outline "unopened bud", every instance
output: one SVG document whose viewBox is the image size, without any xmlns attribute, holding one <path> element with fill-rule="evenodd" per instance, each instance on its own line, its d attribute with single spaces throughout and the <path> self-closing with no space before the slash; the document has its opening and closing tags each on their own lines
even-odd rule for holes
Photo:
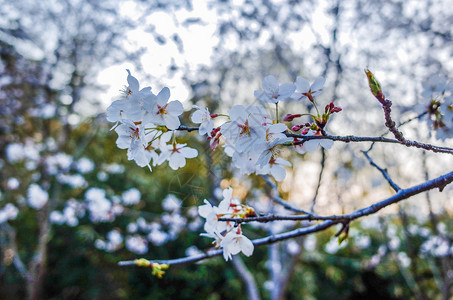
<svg viewBox="0 0 453 300">
<path fill-rule="evenodd" d="M 386 99 L 385 98 L 382 92 L 382 89 L 379 83 L 372 73 L 369 69 L 365 69 L 366 76 L 367 76 L 370 89 L 373 95 L 381 102 L 382 102 Z"/>
<path fill-rule="evenodd" d="M 292 127 L 293 132 L 294 131 L 299 131 L 302 127 L 303 129 L 304 125 L 296 125 Z"/>
<path fill-rule="evenodd" d="M 283 121 L 288 122 L 293 121 L 293 119 L 303 116 L 300 114 L 287 114 L 283 119 Z"/>
</svg>

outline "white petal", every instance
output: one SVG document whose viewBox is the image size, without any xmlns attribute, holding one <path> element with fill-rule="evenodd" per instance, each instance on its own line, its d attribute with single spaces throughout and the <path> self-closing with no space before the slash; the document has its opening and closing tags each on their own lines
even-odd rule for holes
<svg viewBox="0 0 453 300">
<path fill-rule="evenodd" d="M 263 167 L 268 164 L 272 156 L 272 153 L 269 151 L 264 151 L 260 156 L 257 161 L 256 164 L 261 167 Z"/>
<path fill-rule="evenodd" d="M 176 130 L 180 125 L 180 121 L 178 117 L 176 116 L 168 115 L 164 118 L 165 124 L 165 125 L 168 129 L 172 130 Z"/>
<path fill-rule="evenodd" d="M 314 139 L 312 140 L 306 141 L 303 143 L 303 147 L 305 151 L 310 152 L 314 151 L 318 148 L 319 142 L 319 140 Z"/>
<path fill-rule="evenodd" d="M 231 253 L 230 254 L 226 248 L 223 248 L 223 256 L 225 260 L 226 261 L 227 261 L 232 258 Z"/>
<path fill-rule="evenodd" d="M 236 105 L 232 107 L 228 112 L 229 115 L 231 120 L 234 121 L 239 120 L 237 119 L 244 120 L 247 116 L 245 107 L 241 105 Z"/>
<path fill-rule="evenodd" d="M 268 76 L 266 76 L 263 81 L 262 86 L 264 90 L 277 91 L 279 87 L 277 79 L 274 76 L 270 75 Z"/>
<path fill-rule="evenodd" d="M 311 90 L 313 91 L 317 91 L 321 89 L 322 89 L 323 86 L 326 80 L 325 78 L 319 77 L 318 77 L 311 86 Z"/>
<path fill-rule="evenodd" d="M 204 112 L 202 110 L 198 110 L 194 112 L 191 117 L 191 121 L 194 123 L 202 123 L 203 121 Z"/>
<path fill-rule="evenodd" d="M 277 182 L 279 182 L 283 180 L 286 176 L 286 170 L 282 167 L 278 165 L 274 165 L 270 168 L 270 172 L 271 174 Z"/>
<path fill-rule="evenodd" d="M 281 133 L 287 130 L 287 126 L 285 124 L 281 123 L 277 123 L 270 126 L 268 130 L 270 134 L 271 133 Z"/>
<path fill-rule="evenodd" d="M 129 89 L 133 92 L 138 92 L 139 90 L 139 83 L 137 79 L 131 75 L 131 73 L 127 68 L 126 70 L 128 73 L 127 80 L 129 85 Z"/>
<path fill-rule="evenodd" d="M 197 156 L 198 155 L 198 151 L 195 149 L 189 147 L 185 147 L 179 150 L 182 155 L 186 158 L 193 158 Z"/>
<path fill-rule="evenodd" d="M 182 114 L 184 111 L 184 110 L 183 106 L 181 102 L 177 100 L 173 101 L 172 101 L 168 104 L 167 109 L 168 113 L 174 116 L 178 116 Z"/>
<path fill-rule="evenodd" d="M 161 106 L 165 105 L 167 103 L 170 96 L 170 89 L 169 91 L 168 87 L 164 87 L 159 93 L 157 96 L 157 104 Z"/>
<path fill-rule="evenodd" d="M 291 167 L 291 163 L 288 161 L 279 157 L 275 160 L 275 163 L 281 166 L 286 166 Z"/>
<path fill-rule="evenodd" d="M 214 125 L 212 121 L 210 119 L 209 121 L 201 123 L 199 127 L 199 134 L 202 135 L 209 134 L 213 129 Z"/>
<path fill-rule="evenodd" d="M 174 154 L 169 157 L 169 166 L 174 170 L 176 170 L 181 167 L 184 167 L 186 163 L 185 157 L 177 153 Z"/>
<path fill-rule="evenodd" d="M 255 90 L 254 93 L 255 98 L 259 100 L 260 101 L 264 101 L 264 102 L 268 101 L 268 98 L 266 94 L 263 90 Z"/>
<path fill-rule="evenodd" d="M 201 217 L 206 218 L 213 209 L 212 205 L 210 204 L 208 200 L 205 199 L 204 201 L 205 205 L 199 206 L 198 209 L 198 213 Z"/>
<path fill-rule="evenodd" d="M 288 98 L 292 95 L 296 88 L 296 87 L 294 84 L 290 83 L 285 83 L 279 87 L 279 93 L 281 97 Z"/>
<path fill-rule="evenodd" d="M 325 149 L 329 149 L 333 146 L 334 142 L 333 140 L 327 139 L 323 139 L 325 140 L 320 140 L 320 146 L 324 148 Z"/>
<path fill-rule="evenodd" d="M 297 76 L 299 77 L 296 78 L 296 82 L 295 84 L 298 92 L 303 93 L 304 93 L 308 92 L 310 88 L 310 84 L 307 80 L 302 77 Z"/>
<path fill-rule="evenodd" d="M 247 256 L 248 256 L 252 255 L 254 250 L 254 246 L 253 244 L 247 237 L 243 236 L 241 239 L 241 245 L 242 253 Z"/>
<path fill-rule="evenodd" d="M 225 200 L 226 199 L 231 200 L 232 196 L 233 190 L 230 186 L 228 189 L 224 189 L 222 193 Z"/>
</svg>

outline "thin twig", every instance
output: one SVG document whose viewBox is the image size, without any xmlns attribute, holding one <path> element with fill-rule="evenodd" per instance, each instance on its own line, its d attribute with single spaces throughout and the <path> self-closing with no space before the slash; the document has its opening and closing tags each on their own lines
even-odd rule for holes
<svg viewBox="0 0 453 300">
<path fill-rule="evenodd" d="M 428 111 L 426 111 L 414 117 L 410 118 L 409 119 L 398 124 L 398 128 L 399 127 L 403 126 L 413 121 L 421 118 L 427 114 L 428 114 Z M 373 142 L 370 146 L 368 150 L 365 151 L 367 152 L 371 151 L 373 147 L 375 144 L 375 142 Z M 385 131 L 384 133 L 379 136 L 381 137 L 385 137 L 389 132 L 390 131 Z"/>
<path fill-rule="evenodd" d="M 321 148 L 322 157 L 321 162 L 321 169 L 318 178 L 317 186 L 315 192 L 315 194 L 312 201 L 312 205 L 310 211 L 312 213 L 314 213 L 314 209 L 319 191 L 321 184 L 322 177 L 325 166 L 326 154 L 326 152 L 324 148 Z"/>
<path fill-rule="evenodd" d="M 361 151 L 366 157 L 371 165 L 373 166 L 381 172 L 383 176 L 394 190 L 397 192 L 402 189 L 391 179 L 391 178 L 386 169 L 384 169 L 377 165 L 370 156 L 369 157 L 368 151 Z"/>
<path fill-rule="evenodd" d="M 189 132 L 199 130 L 199 127 L 191 127 L 180 125 L 182 126 L 179 126 L 176 130 L 184 131 L 188 131 Z"/>
</svg>

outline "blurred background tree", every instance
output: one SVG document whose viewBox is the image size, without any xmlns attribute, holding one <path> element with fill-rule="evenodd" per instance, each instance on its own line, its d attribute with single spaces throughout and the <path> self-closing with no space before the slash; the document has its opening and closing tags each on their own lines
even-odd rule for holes
<svg viewBox="0 0 453 300">
<path fill-rule="evenodd" d="M 111 100 L 105 92 L 115 76 L 125 85 L 125 62 L 155 88 L 168 85 L 186 98 L 186 109 L 193 104 L 209 107 L 211 112 L 225 111 L 234 104 L 252 103 L 253 93 L 267 74 L 274 74 L 284 81 L 292 81 L 299 75 L 310 79 L 325 75 L 327 82 L 321 101 L 334 101 L 344 112 L 332 121 L 327 130 L 333 134 L 375 136 L 385 133 L 381 111 L 375 100 L 370 98 L 362 70 L 365 66 L 375 69 L 389 98 L 394 101 L 393 118 L 403 121 L 418 115 L 429 100 L 421 97 L 421 85 L 431 74 L 452 75 L 452 9 L 447 1 L 385 1 L 378 4 L 368 1 L 194 1 L 48 1 L 4 1 L 0 7 L 1 84 L 0 105 L 1 200 L 0 205 L 0 297 L 6 299 L 62 298 L 67 299 L 158 299 L 170 297 L 180 299 L 243 299 L 251 297 L 245 286 L 257 289 L 260 297 L 272 299 L 379 298 L 450 299 L 452 292 L 451 188 L 447 188 L 441 196 L 428 193 L 354 225 L 348 241 L 339 247 L 333 231 L 257 249 L 254 256 L 246 259 L 249 272 L 242 270 L 240 257 L 231 265 L 218 258 L 195 265 L 173 268 L 159 281 L 146 270 L 118 268 L 117 262 L 141 256 L 163 259 L 180 257 L 209 247 L 209 242 L 198 236 L 201 224 L 195 209 L 205 198 L 218 199 L 219 187 L 233 186 L 238 197 L 252 201 L 261 212 L 268 209 L 264 182 L 256 177 L 236 179 L 237 173 L 219 151 L 211 152 L 207 143 L 194 134 L 184 137 L 199 149 L 199 158 L 188 162 L 184 169 L 172 171 L 165 166 L 158 167 L 151 173 L 126 160 L 124 151 L 115 148 L 115 136 L 102 113 Z M 358 151 L 367 149 L 368 145 L 335 144 L 334 150 L 293 156 L 293 170 L 280 187 L 281 194 L 298 206 L 324 214 L 347 212 L 392 194 L 387 184 Z M 389 150 L 388 145 L 375 145 L 372 154 L 405 187 L 442 174 L 452 163 L 451 157 L 410 149 Z M 403 128 L 409 138 L 433 141 L 435 135 L 425 122 L 414 121 Z M 286 224 L 249 228 L 251 238 L 303 225 Z M 314 109 L 309 105 L 290 103 L 285 108 L 288 112 Z M 107 206 L 99 221 L 94 207 Z M 190 125 L 188 113 L 181 122 Z M 244 274 L 252 275 L 253 281 L 244 280 Z M 452 141 L 447 139 L 443 145 L 452 147 Z M 33 202 L 47 198 L 43 205 Z M 114 86 L 117 95 L 122 86 Z"/>
</svg>

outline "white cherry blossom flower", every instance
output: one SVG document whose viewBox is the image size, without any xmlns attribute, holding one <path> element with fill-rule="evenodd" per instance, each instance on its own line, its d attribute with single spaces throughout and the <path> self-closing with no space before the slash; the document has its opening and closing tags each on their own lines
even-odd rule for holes
<svg viewBox="0 0 453 300">
<path fill-rule="evenodd" d="M 209 112 L 208 108 L 202 108 L 195 105 L 193 105 L 193 108 L 198 109 L 192 114 L 191 119 L 193 123 L 200 124 L 198 132 L 201 135 L 209 134 L 213 129 L 214 128 L 214 124 L 211 116 Z"/>
<path fill-rule="evenodd" d="M 250 175 L 256 171 L 256 164 L 260 154 L 260 152 L 253 151 L 240 153 L 235 151 L 233 147 L 225 144 L 225 152 L 228 156 L 232 157 L 232 161 L 235 167 L 239 169 L 241 175 Z"/>
<path fill-rule="evenodd" d="M 123 124 L 119 125 L 115 130 L 117 132 L 118 136 L 116 143 L 118 148 L 123 149 L 127 149 L 131 147 L 134 141 L 139 141 L 141 142 L 145 140 L 145 132 L 143 124 L 136 124 L 128 120 L 122 120 Z"/>
<path fill-rule="evenodd" d="M 107 114 L 106 112 L 107 120 L 110 122 L 118 122 L 122 120 L 123 119 L 128 119 L 128 115 L 127 112 L 131 109 L 132 105 L 131 106 L 132 102 L 127 100 L 128 99 L 121 99 L 113 102 L 107 109 Z"/>
<path fill-rule="evenodd" d="M 167 159 L 170 167 L 174 170 L 178 170 L 177 169 L 185 166 L 186 162 L 186 158 L 193 158 L 198 155 L 198 151 L 195 149 L 186 146 L 186 144 L 171 144 L 166 146 L 166 150 L 165 155 L 159 157 L 159 162 L 161 163 Z"/>
<path fill-rule="evenodd" d="M 170 90 L 166 87 L 161 90 L 157 96 L 155 96 L 155 101 L 152 102 L 152 108 L 146 106 L 148 113 L 144 118 L 144 124 L 153 123 L 159 125 L 164 125 L 171 130 L 176 130 L 180 125 L 180 121 L 178 116 L 183 113 L 183 108 L 182 103 L 176 100 L 168 103 L 170 95 Z"/>
<path fill-rule="evenodd" d="M 227 140 L 228 144 L 234 147 L 235 151 L 240 152 L 248 151 L 252 148 L 257 149 L 264 146 L 265 143 L 266 133 L 264 125 L 266 121 L 267 114 L 258 107 L 249 106 L 248 108 L 241 105 L 235 105 L 229 111 L 231 122 L 226 123 L 221 126 L 221 133 Z"/>
<path fill-rule="evenodd" d="M 117 146 L 121 149 L 128 149 L 127 156 L 129 160 L 134 160 L 138 165 L 142 167 L 147 166 L 151 169 L 150 163 L 151 159 L 157 159 L 157 154 L 150 148 L 149 141 L 150 135 L 146 136 L 144 127 L 142 123 L 136 124 L 127 120 L 123 120 L 124 123 L 118 126 L 115 130 L 118 134 L 118 138 L 116 142 Z"/>
<path fill-rule="evenodd" d="M 204 201 L 205 205 L 199 206 L 198 211 L 200 216 L 206 219 L 205 225 L 204 226 L 204 230 L 208 233 L 216 233 L 214 232 L 220 233 L 226 230 L 227 228 L 227 223 L 225 222 L 218 222 L 219 216 L 223 216 L 226 212 L 227 211 L 224 212 L 216 206 L 212 206 L 206 199 Z"/>
<path fill-rule="evenodd" d="M 226 261 L 232 259 L 232 255 L 235 255 L 241 252 L 247 256 L 252 255 L 254 248 L 253 244 L 247 237 L 243 235 L 241 231 L 240 226 L 236 227 L 227 233 L 220 243 L 220 245 L 223 249 L 223 255 Z"/>
<path fill-rule="evenodd" d="M 130 71 L 127 69 L 128 75 L 127 80 L 129 85 L 123 90 L 124 98 L 118 100 L 113 102 L 107 109 L 107 120 L 110 122 L 119 122 L 124 119 L 126 119 L 135 122 L 141 122 L 145 111 L 143 107 L 143 103 L 149 101 L 155 97 L 151 92 L 151 87 L 146 87 L 139 91 L 139 83 L 137 79 L 131 75 Z M 115 128 L 116 124 L 112 127 Z"/>
<path fill-rule="evenodd" d="M 257 99 L 263 102 L 278 103 L 278 101 L 283 101 L 290 98 L 294 91 L 296 87 L 293 83 L 287 83 L 280 85 L 275 77 L 271 75 L 264 77 L 262 85 L 263 90 L 255 90 L 254 95 Z"/>
<path fill-rule="evenodd" d="M 266 130 L 266 142 L 269 143 L 277 139 L 282 139 L 286 138 L 286 135 L 283 133 L 288 129 L 286 125 L 282 123 L 276 123 L 278 124 L 273 124 L 268 126 Z"/>
<path fill-rule="evenodd" d="M 279 182 L 283 180 L 286 176 L 286 171 L 284 167 L 285 166 L 290 167 L 291 163 L 279 157 L 275 158 L 271 158 L 268 164 L 267 164 L 262 167 L 258 167 L 256 173 L 257 174 L 269 174 L 274 177 L 275 180 Z"/>
<path fill-rule="evenodd" d="M 273 159 L 275 160 L 278 156 L 280 152 L 278 146 L 287 142 L 291 142 L 293 139 L 285 136 L 282 138 L 278 138 L 267 144 L 266 150 L 263 151 L 257 161 L 257 165 L 262 167 L 268 164 Z"/>
<path fill-rule="evenodd" d="M 316 96 L 320 94 L 323 86 L 325 82 L 325 79 L 321 77 L 316 78 L 312 85 L 310 85 L 309 81 L 308 81 L 302 77 L 298 76 L 295 83 L 296 89 L 295 93 L 291 96 L 298 101 L 301 101 L 307 98 L 311 101 L 313 101 L 313 96 Z"/>
</svg>

